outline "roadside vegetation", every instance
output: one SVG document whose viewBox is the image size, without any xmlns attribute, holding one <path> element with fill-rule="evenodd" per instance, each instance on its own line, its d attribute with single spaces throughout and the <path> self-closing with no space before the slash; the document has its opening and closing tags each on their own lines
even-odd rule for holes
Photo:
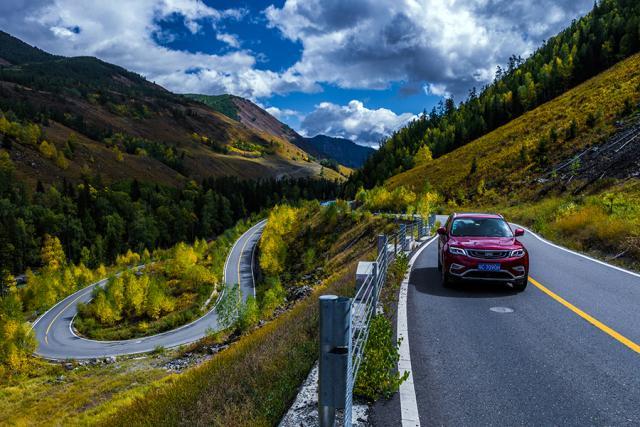
<svg viewBox="0 0 640 427">
<path fill-rule="evenodd" d="M 317 328 L 317 296 L 328 293 L 347 295 L 353 292 L 353 279 L 357 261 L 372 256 L 376 233 L 384 231 L 387 221 L 364 212 L 352 212 L 346 203 L 339 203 L 320 208 L 319 203 L 307 203 L 296 206 L 280 206 L 273 210 L 261 241 L 260 263 L 266 267 L 265 276 L 258 292 L 256 318 L 268 320 L 262 327 L 242 327 L 242 319 L 231 328 L 243 335 L 237 342 L 208 362 L 183 374 L 174 381 L 153 389 L 142 398 L 136 398 L 116 415 L 104 420 L 105 425 L 141 425 L 177 423 L 219 425 L 276 425 L 295 396 L 300 383 L 304 380 L 318 357 Z"/>
<path fill-rule="evenodd" d="M 618 263 L 637 270 L 640 270 L 640 180 L 635 179 L 613 186 L 604 191 L 599 191 L 592 194 L 577 196 L 561 196 L 546 198 L 540 201 L 503 207 L 499 211 L 506 215 L 508 219 L 529 227 L 547 238 L 575 250 L 587 252 L 609 262 Z"/>
<path fill-rule="evenodd" d="M 396 213 L 417 214 L 425 217 L 432 213 L 441 200 L 440 196 L 431 187 L 426 181 L 422 191 L 415 192 L 404 186 L 399 186 L 391 190 L 383 186 L 377 186 L 370 190 L 360 189 L 356 195 L 355 199 L 362 208 L 371 212 L 383 212 Z"/>
<path fill-rule="evenodd" d="M 181 242 L 169 250 L 154 250 L 152 264 L 149 258 L 143 259 L 137 254 L 129 252 L 118 264 L 124 268 L 133 268 L 141 262 L 145 264 L 144 269 L 124 271 L 121 275 L 111 277 L 105 288 L 96 288 L 91 302 L 86 305 L 80 305 L 74 326 L 82 334 L 90 338 L 100 340 L 120 340 L 152 335 L 173 329 L 201 317 L 217 300 L 218 294 L 223 290 L 223 269 L 226 257 L 233 244 L 241 234 L 249 228 L 250 222 L 242 221 L 209 243 L 203 240 L 197 240 L 193 246 Z"/>
<path fill-rule="evenodd" d="M 409 267 L 408 257 L 401 253 L 389 267 L 387 275 L 387 280 L 380 296 L 380 303 L 383 309 L 383 313 L 375 315 L 372 319 L 363 359 L 353 392 L 358 396 L 372 402 L 382 398 L 389 398 L 398 391 L 399 387 L 408 377 L 408 372 L 398 372 L 399 350 L 400 341 L 394 341 L 394 332 L 392 324 L 397 310 L 398 295 L 402 281 Z"/>
</svg>

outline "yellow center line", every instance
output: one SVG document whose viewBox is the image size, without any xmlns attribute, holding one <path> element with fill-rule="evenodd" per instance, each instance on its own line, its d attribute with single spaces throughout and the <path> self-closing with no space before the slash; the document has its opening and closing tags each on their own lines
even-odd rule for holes
<svg viewBox="0 0 640 427">
<path fill-rule="evenodd" d="M 640 345 L 632 341 L 606 325 L 577 307 L 567 301 L 544 286 L 534 279 L 529 276 L 529 281 L 540 290 L 588 322 L 637 353 L 640 353 Z"/>
<path fill-rule="evenodd" d="M 48 344 L 48 335 L 50 330 L 54 323 L 63 312 L 64 312 L 79 299 L 88 293 L 89 292 L 84 292 L 86 293 L 83 293 L 77 297 L 63 308 L 52 320 L 48 326 L 45 332 L 45 343 Z M 91 288 L 92 292 L 93 288 Z"/>
<path fill-rule="evenodd" d="M 240 276 L 241 264 L 242 256 L 248 242 L 253 236 L 256 233 L 254 232 L 249 236 L 248 236 L 243 245 L 240 251 L 240 255 L 238 261 L 237 268 L 238 284 L 241 288 L 240 280 Z"/>
</svg>

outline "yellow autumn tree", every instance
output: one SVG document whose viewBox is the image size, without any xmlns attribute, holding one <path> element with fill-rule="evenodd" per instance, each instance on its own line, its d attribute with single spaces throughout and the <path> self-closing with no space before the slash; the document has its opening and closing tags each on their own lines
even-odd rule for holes
<svg viewBox="0 0 640 427">
<path fill-rule="evenodd" d="M 55 145 L 46 141 L 47 140 L 43 140 L 40 144 L 39 146 L 39 150 L 42 155 L 49 159 L 54 159 L 57 155 L 57 151 Z"/>
<path fill-rule="evenodd" d="M 417 151 L 415 156 L 415 160 L 416 166 L 423 165 L 433 160 L 432 153 L 428 145 L 424 144 Z"/>
<path fill-rule="evenodd" d="M 56 237 L 45 233 L 41 250 L 41 259 L 45 267 L 55 270 L 66 264 L 66 258 L 60 240 Z"/>
<path fill-rule="evenodd" d="M 428 217 L 432 213 L 434 212 L 436 205 L 439 201 L 439 197 L 437 193 L 433 192 L 425 192 L 418 197 L 416 204 L 416 213 L 420 215 L 424 218 Z"/>
<path fill-rule="evenodd" d="M 56 157 L 56 164 L 59 168 L 64 170 L 68 169 L 69 165 L 69 161 L 68 160 L 62 151 L 58 151 Z"/>
<path fill-rule="evenodd" d="M 293 229 L 297 215 L 299 210 L 287 205 L 278 205 L 270 212 L 268 220 L 260 240 L 260 266 L 267 275 L 273 277 L 277 276 L 284 271 L 287 253 L 287 243 L 285 238 Z"/>
<path fill-rule="evenodd" d="M 106 325 L 113 325 L 118 319 L 118 315 L 113 307 L 108 300 L 104 292 L 99 292 L 96 297 L 94 302 L 93 300 L 93 309 L 96 317 L 101 324 Z"/>
<path fill-rule="evenodd" d="M 130 316 L 140 316 L 144 313 L 146 296 L 149 285 L 149 278 L 147 275 L 143 275 L 138 278 L 133 274 L 129 273 L 122 274 L 124 280 L 125 288 L 125 308 Z"/>
</svg>

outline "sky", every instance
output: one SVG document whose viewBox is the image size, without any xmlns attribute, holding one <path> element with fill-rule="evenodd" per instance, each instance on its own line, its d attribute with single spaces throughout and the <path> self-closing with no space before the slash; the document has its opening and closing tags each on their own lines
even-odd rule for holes
<svg viewBox="0 0 640 427">
<path fill-rule="evenodd" d="M 287 0 L 269 1 L 247 0 L 1 0 L 0 5 L 0 29 L 49 52 L 69 56 L 91 55 L 134 71 L 176 93 L 231 94 L 249 98 L 304 135 L 324 134 L 348 138 L 362 145 L 377 146 L 378 142 L 425 110 L 429 110 L 445 97 L 452 96 L 456 102 L 463 101 L 471 88 L 480 88 L 492 80 L 497 66 L 505 64 L 511 55 L 528 56 L 544 41 L 590 10 L 594 0 Z"/>
</svg>

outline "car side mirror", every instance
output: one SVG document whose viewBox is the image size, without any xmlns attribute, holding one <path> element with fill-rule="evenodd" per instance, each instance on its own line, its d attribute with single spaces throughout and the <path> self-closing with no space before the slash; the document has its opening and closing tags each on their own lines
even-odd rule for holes
<svg viewBox="0 0 640 427">
<path fill-rule="evenodd" d="M 520 228 L 516 228 L 514 233 L 516 237 L 523 236 L 525 233 L 524 229 Z"/>
<path fill-rule="evenodd" d="M 437 229 L 437 233 L 442 236 L 446 235 L 447 234 L 446 229 L 445 227 L 441 227 Z"/>
</svg>

